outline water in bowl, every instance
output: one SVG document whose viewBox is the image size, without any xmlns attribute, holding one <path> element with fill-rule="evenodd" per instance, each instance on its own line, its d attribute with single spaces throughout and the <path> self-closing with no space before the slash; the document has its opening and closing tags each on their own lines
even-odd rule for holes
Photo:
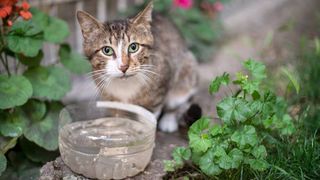
<svg viewBox="0 0 320 180">
<path fill-rule="evenodd" d="M 65 125 L 60 131 L 59 140 L 59 144 L 62 157 L 67 165 L 72 168 L 72 170 L 76 172 L 92 178 L 107 179 L 119 179 L 135 175 L 139 172 L 145 169 L 146 165 L 150 160 L 154 144 L 154 136 L 150 135 L 150 129 L 153 128 L 151 123 L 145 123 L 124 118 L 110 117 L 112 118 L 103 118 L 95 120 L 76 122 Z"/>
</svg>

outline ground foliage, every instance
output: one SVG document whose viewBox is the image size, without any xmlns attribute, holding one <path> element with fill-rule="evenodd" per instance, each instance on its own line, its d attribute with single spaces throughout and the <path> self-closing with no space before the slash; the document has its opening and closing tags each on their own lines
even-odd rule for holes
<svg viewBox="0 0 320 180">
<path fill-rule="evenodd" d="M 71 82 L 70 77 L 71 73 L 75 73 L 79 74 L 89 72 L 90 68 L 89 62 L 82 56 L 73 51 L 65 41 L 70 33 L 67 23 L 58 18 L 50 16 L 36 9 L 29 9 L 32 14 L 32 18 L 26 21 L 19 19 L 15 20 L 12 25 L 5 25 L 1 26 L 1 43 L 0 41 L 1 62 L 4 68 L 0 75 L 0 172 L 1 178 L 8 179 L 35 177 L 39 176 L 39 166 L 43 163 L 53 159 L 58 155 L 57 151 L 58 147 L 58 115 L 63 106 L 59 101 L 71 88 Z M 42 62 L 44 58 L 43 45 L 49 43 L 61 48 L 57 54 L 59 59 L 52 64 L 44 66 Z M 2 174 L 6 169 L 6 173 Z"/>
</svg>

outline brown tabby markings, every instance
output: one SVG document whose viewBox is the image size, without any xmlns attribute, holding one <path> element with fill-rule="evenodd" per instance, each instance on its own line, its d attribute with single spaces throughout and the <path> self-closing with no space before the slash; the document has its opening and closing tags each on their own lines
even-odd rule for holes
<svg viewBox="0 0 320 180">
<path fill-rule="evenodd" d="M 135 17 L 130 19 L 108 22 L 104 24 L 100 23 L 91 16 L 83 12 L 78 12 L 78 19 L 81 26 L 84 39 L 84 52 L 89 58 L 92 64 L 95 82 L 102 92 L 103 99 L 131 103 L 143 106 L 151 111 L 155 111 L 164 105 L 168 109 L 174 109 L 185 103 L 188 99 L 195 91 L 195 87 L 197 83 L 196 62 L 195 58 L 186 47 L 185 43 L 176 29 L 168 20 L 160 16 L 151 17 L 152 7 L 152 2 L 146 8 Z M 104 55 L 101 51 L 104 46 L 111 46 L 115 52 L 112 57 Z M 129 53 L 128 48 L 131 43 L 138 43 L 140 47 L 136 53 Z M 119 62 L 129 67 L 125 74 L 121 74 L 119 70 L 120 66 Z M 107 81 L 109 77 L 111 80 L 108 85 L 100 86 L 101 82 Z M 120 57 L 121 61 L 117 62 Z"/>
</svg>

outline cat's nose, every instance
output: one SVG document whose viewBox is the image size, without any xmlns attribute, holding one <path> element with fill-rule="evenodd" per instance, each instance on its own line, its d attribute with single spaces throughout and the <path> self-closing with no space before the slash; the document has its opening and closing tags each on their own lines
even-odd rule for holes
<svg viewBox="0 0 320 180">
<path fill-rule="evenodd" d="M 119 69 L 124 73 L 126 72 L 129 67 L 129 65 L 121 65 Z"/>
</svg>

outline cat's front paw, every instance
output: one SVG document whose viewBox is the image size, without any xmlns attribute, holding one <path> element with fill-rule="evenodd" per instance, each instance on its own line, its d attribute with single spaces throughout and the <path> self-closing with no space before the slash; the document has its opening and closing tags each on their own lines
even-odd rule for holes
<svg viewBox="0 0 320 180">
<path fill-rule="evenodd" d="M 174 113 L 168 113 L 170 114 L 165 114 L 161 119 L 159 125 L 160 130 L 164 132 L 169 132 L 169 133 L 177 131 L 178 127 L 178 124 Z"/>
</svg>

